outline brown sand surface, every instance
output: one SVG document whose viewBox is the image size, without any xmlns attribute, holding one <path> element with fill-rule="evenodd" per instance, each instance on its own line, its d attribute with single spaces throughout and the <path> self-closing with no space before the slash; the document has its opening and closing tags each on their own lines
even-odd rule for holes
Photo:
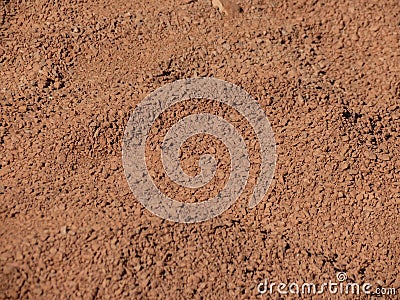
<svg viewBox="0 0 400 300">
<path fill-rule="evenodd" d="M 164 1 L 90 1 L 0 0 L 0 299 L 278 299 L 280 294 L 258 295 L 257 286 L 266 279 L 272 282 L 322 283 L 336 279 L 337 272 L 346 272 L 348 281 L 397 288 L 397 294 L 384 299 L 400 299 L 400 4 L 397 0 L 317 1 L 299 0 L 293 1 L 262 0 L 220 1 L 232 6 L 219 10 L 206 0 Z M 218 78 L 238 85 L 254 97 L 264 109 L 274 131 L 277 147 L 277 162 L 274 182 L 264 200 L 252 210 L 247 207 L 249 190 L 226 212 L 211 220 L 193 225 L 166 221 L 152 214 L 137 201 L 129 188 L 122 165 L 121 152 L 125 126 L 136 105 L 148 94 L 167 83 L 198 76 Z M 225 180 L 230 158 L 222 144 L 212 139 L 205 144 L 201 138 L 195 136 L 183 146 L 182 166 L 190 174 L 197 174 L 196 162 L 200 153 L 215 153 L 220 162 L 218 179 L 196 195 L 198 200 L 212 196 Z M 157 129 L 155 125 L 148 147 L 148 160 L 154 176 L 166 193 L 179 195 L 185 202 L 185 192 L 165 181 L 158 157 L 150 155 L 157 152 Z M 319 296 L 281 295 L 284 299 L 335 299 L 340 296 L 325 293 Z M 167 112 L 158 123 L 160 127 L 184 113 L 185 107 Z"/>
</svg>

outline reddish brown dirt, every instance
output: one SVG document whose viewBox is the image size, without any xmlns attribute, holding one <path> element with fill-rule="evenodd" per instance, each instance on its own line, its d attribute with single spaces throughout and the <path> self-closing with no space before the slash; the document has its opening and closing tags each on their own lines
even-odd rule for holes
<svg viewBox="0 0 400 300">
<path fill-rule="evenodd" d="M 0 40 L 0 150 L 0 299 L 160 299 L 244 299 L 257 297 L 257 284 L 265 279 L 277 282 L 326 282 L 342 270 L 354 282 L 371 282 L 374 286 L 395 287 L 400 298 L 400 171 L 400 5 L 398 0 L 378 1 L 237 1 L 244 11 L 227 17 L 206 1 L 97 1 L 1 1 Z M 147 94 L 168 82 L 195 76 L 216 77 L 239 85 L 256 98 L 265 110 L 276 136 L 278 160 L 274 183 L 265 199 L 254 209 L 246 208 L 247 200 L 243 199 L 219 217 L 200 224 L 181 224 L 165 221 L 151 214 L 134 198 L 125 179 L 121 159 L 123 131 L 131 112 Z"/>
</svg>

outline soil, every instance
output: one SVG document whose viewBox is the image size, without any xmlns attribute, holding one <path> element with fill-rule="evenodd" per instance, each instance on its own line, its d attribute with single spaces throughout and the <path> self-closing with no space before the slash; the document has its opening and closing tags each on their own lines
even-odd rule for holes
<svg viewBox="0 0 400 300">
<path fill-rule="evenodd" d="M 2 0 L 0 8 L 0 152 L 0 299 L 221 299 L 278 298 L 280 294 L 258 295 L 257 285 L 267 279 L 271 282 L 325 282 L 336 279 L 337 272 L 346 272 L 349 282 L 369 282 L 375 287 L 394 287 L 400 295 L 400 5 L 398 0 L 376 1 L 288 1 L 262 0 L 236 1 L 234 14 L 227 8 L 218 9 L 206 0 L 171 1 L 46 1 Z M 198 76 L 219 78 L 240 86 L 258 101 L 267 115 L 275 134 L 278 155 L 274 182 L 266 198 L 252 210 L 248 208 L 246 195 L 219 217 L 198 224 L 182 224 L 163 220 L 146 210 L 134 197 L 125 178 L 121 157 L 124 128 L 136 105 L 148 94 L 167 83 Z M 197 171 L 190 155 L 211 150 L 192 146 L 199 141 L 195 137 L 184 145 L 183 166 L 187 162 L 188 173 Z M 226 164 L 226 149 L 215 140 L 209 144 Z M 158 160 L 154 160 L 154 177 L 160 171 Z M 221 182 L 214 181 L 215 189 L 226 179 L 222 171 Z M 314 299 L 333 299 L 327 293 Z M 175 117 L 171 112 L 162 118 Z"/>
</svg>

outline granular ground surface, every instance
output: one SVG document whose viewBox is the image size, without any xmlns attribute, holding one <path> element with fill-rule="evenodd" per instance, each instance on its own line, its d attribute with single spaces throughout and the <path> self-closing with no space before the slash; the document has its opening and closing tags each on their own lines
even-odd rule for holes
<svg viewBox="0 0 400 300">
<path fill-rule="evenodd" d="M 272 283 L 334 282 L 338 272 L 346 272 L 347 282 L 370 283 L 373 290 L 391 287 L 397 289 L 397 295 L 386 295 L 383 299 L 400 299 L 400 4 L 398 0 L 376 1 L 283 1 L 269 0 L 213 1 L 199 0 L 177 1 L 49 1 L 1 0 L 0 21 L 0 299 L 292 299 L 353 299 L 357 296 L 324 293 L 319 295 L 259 293 L 258 286 L 266 279 Z M 246 207 L 251 190 L 247 188 L 236 203 L 221 215 L 202 223 L 188 224 L 166 221 L 150 213 L 135 198 L 124 175 L 121 152 L 125 126 L 136 105 L 157 88 L 181 78 L 215 77 L 238 85 L 255 98 L 264 110 L 275 133 L 277 160 L 274 180 L 265 198 L 253 209 Z M 193 176 L 199 173 L 197 162 L 201 153 L 214 154 L 218 161 L 217 179 L 194 195 L 197 202 L 213 196 L 227 178 L 229 155 L 219 140 L 195 136 L 182 145 L 182 168 Z M 158 155 L 160 134 L 186 112 L 183 104 L 164 113 L 153 126 L 147 147 L 147 161 L 152 175 L 164 192 L 185 201 L 193 201 L 185 191 L 167 182 Z M 247 125 L 228 111 L 222 112 L 232 117 L 255 152 L 251 155 L 257 159 L 257 146 Z M 199 101 L 200 110 L 219 110 L 205 100 Z M 254 178 L 258 168 L 253 165 L 249 178 Z M 359 294 L 360 299 L 371 299 L 366 295 Z"/>
</svg>

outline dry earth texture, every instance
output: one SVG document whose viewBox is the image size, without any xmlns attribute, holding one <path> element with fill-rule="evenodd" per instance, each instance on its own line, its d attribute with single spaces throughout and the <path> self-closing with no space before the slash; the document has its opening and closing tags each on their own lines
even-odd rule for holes
<svg viewBox="0 0 400 300">
<path fill-rule="evenodd" d="M 336 279 L 337 272 L 346 272 L 348 281 L 397 288 L 397 294 L 384 299 L 400 299 L 400 141 L 400 4 L 398 0 L 314 1 L 243 0 L 238 2 L 197 0 L 179 1 L 95 1 L 1 0 L 0 21 L 0 299 L 226 299 L 279 298 L 279 293 L 258 295 L 257 285 L 267 279 L 272 282 L 312 282 L 321 284 Z M 246 194 L 221 216 L 199 224 L 183 224 L 166 221 L 150 213 L 135 199 L 127 183 L 121 161 L 121 149 L 125 126 L 136 105 L 151 92 L 167 83 L 189 77 L 214 77 L 234 83 L 250 93 L 262 106 L 275 133 L 278 159 L 274 182 L 264 200 L 256 208 L 248 209 Z M 196 173 L 190 153 L 203 141 L 194 138 L 188 141 L 182 164 L 187 163 L 187 171 Z M 218 154 L 225 161 L 224 147 L 214 140 L 199 150 Z M 340 296 L 325 293 L 317 296 L 281 295 L 286 299 L 335 299 Z M 175 112 L 170 110 L 158 124 L 160 131 L 164 123 L 183 114 L 185 107 L 177 107 Z M 156 158 L 149 158 L 155 176 L 162 171 Z M 214 183 L 217 190 L 226 178 L 222 175 Z M 157 142 L 157 126 L 151 140 Z"/>
</svg>

